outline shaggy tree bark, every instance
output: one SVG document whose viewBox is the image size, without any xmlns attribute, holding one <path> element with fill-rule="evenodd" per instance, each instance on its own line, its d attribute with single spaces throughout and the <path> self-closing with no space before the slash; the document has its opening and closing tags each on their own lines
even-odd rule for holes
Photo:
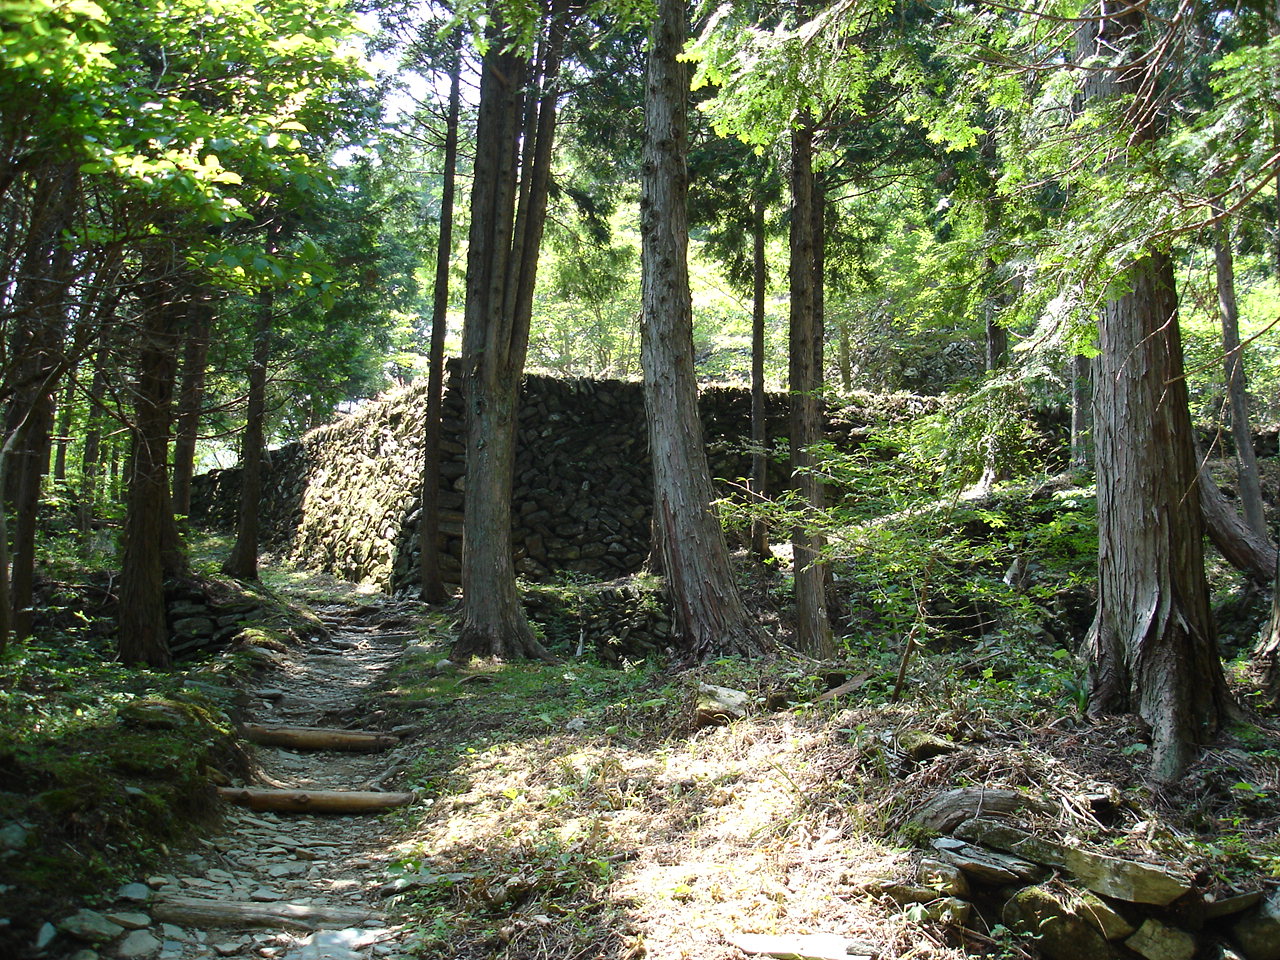
<svg viewBox="0 0 1280 960">
<path fill-rule="evenodd" d="M 792 132 L 791 167 L 792 210 L 790 232 L 790 282 L 791 290 L 789 354 L 790 428 L 790 454 L 796 483 L 808 511 L 816 515 L 824 508 L 824 492 L 811 449 L 823 439 L 821 393 L 823 380 L 820 300 L 821 272 L 816 268 L 819 232 L 817 220 L 820 211 L 814 195 L 813 150 L 814 127 L 805 124 Z M 792 530 L 793 565 L 797 611 L 796 639 L 799 649 L 821 659 L 835 653 L 826 607 L 824 570 L 819 558 L 823 540 L 800 522 Z"/>
<path fill-rule="evenodd" d="M 444 376 L 444 356 L 449 288 L 449 268 L 452 251 L 452 234 L 460 105 L 461 40 L 459 34 L 455 36 L 450 67 L 450 90 L 446 129 L 442 194 L 433 297 L 422 489 L 422 506 L 419 519 L 421 598 L 431 604 L 444 603 L 449 597 L 440 571 L 439 504 L 441 425 Z"/>
<path fill-rule="evenodd" d="M 467 419 L 467 469 L 465 483 L 462 622 L 451 656 L 464 660 L 474 656 L 553 658 L 534 636 L 516 591 L 510 521 L 518 400 L 527 347 L 538 256 L 545 219 L 557 101 L 556 85 L 567 18 L 568 0 L 555 0 L 536 61 L 532 63 L 496 31 L 482 65 L 469 238 L 462 370 Z"/>
<path fill-rule="evenodd" d="M 678 60 L 687 35 L 683 0 L 659 0 L 657 18 L 650 32 L 645 101 L 646 131 L 642 167 L 641 227 L 642 233 L 642 360 L 654 490 L 655 551 L 660 550 L 674 622 L 674 639 L 685 659 L 698 660 L 730 654 L 754 655 L 765 649 L 762 635 L 748 617 L 734 582 L 723 532 L 711 505 L 713 497 L 697 404 L 692 337 L 692 312 L 687 263 L 687 67 Z"/>
<path fill-rule="evenodd" d="M 1160 783 L 1178 778 L 1203 743 L 1215 734 L 1231 704 L 1216 646 L 1203 563 L 1203 522 L 1196 492 L 1197 472 L 1183 367 L 1173 262 L 1167 253 L 1151 248 L 1127 266 L 1124 295 L 1103 305 L 1099 321 L 1099 361 L 1095 416 L 1099 550 L 1098 611 L 1089 641 L 1092 655 L 1090 713 L 1133 711 L 1151 726 L 1153 742 L 1150 776 Z M 1098 20 L 1089 47 L 1108 65 L 1093 64 L 1092 98 L 1134 93 L 1129 115 L 1134 128 L 1129 143 L 1140 151 L 1159 137 L 1162 125 L 1152 88 L 1142 83 L 1141 39 L 1146 13 L 1133 8 Z"/>
<path fill-rule="evenodd" d="M 117 646 L 121 661 L 161 669 L 171 666 L 164 592 L 164 577 L 184 574 L 186 566 L 174 520 L 168 472 L 168 447 L 182 306 L 173 302 L 169 271 L 159 270 L 160 278 L 147 284 L 141 303 L 133 394 L 134 421 L 131 426 L 131 446 L 119 586 Z"/>
</svg>

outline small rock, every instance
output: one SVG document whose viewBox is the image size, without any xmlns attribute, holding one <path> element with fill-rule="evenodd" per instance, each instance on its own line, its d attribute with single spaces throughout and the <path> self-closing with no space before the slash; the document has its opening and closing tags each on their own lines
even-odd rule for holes
<svg viewBox="0 0 1280 960">
<path fill-rule="evenodd" d="M 1036 938 L 1036 949 L 1049 960 L 1111 960 L 1115 952 L 1106 939 L 1090 924 L 1078 915 L 1071 902 L 1061 895 L 1060 891 L 1041 886 L 1031 886 L 1018 891 L 1004 906 L 1001 919 L 1008 928 L 1021 935 Z"/>
<path fill-rule="evenodd" d="M 152 889 L 146 884 L 134 882 L 121 886 L 116 893 L 116 899 L 131 902 L 144 903 L 150 900 L 152 896 Z M 160 877 L 150 879 L 161 881 L 155 885 L 161 886 L 166 878 Z"/>
<path fill-rule="evenodd" d="M 118 956 L 124 960 L 141 960 L 154 956 L 162 947 L 161 941 L 144 929 L 136 929 L 127 936 L 117 947 Z"/>
<path fill-rule="evenodd" d="M 186 617 L 175 620 L 172 626 L 172 631 L 176 638 L 190 638 L 210 636 L 216 629 L 216 625 L 210 617 Z"/>
<path fill-rule="evenodd" d="M 1043 878 L 1045 871 L 1037 865 L 1006 854 L 996 852 L 974 845 L 961 842 L 958 846 L 948 838 L 941 838 L 932 844 L 942 860 L 959 868 L 972 878 L 982 883 L 997 885 L 1016 883 L 1020 881 L 1037 881 Z"/>
<path fill-rule="evenodd" d="M 937 923 L 954 926 L 966 926 L 972 911 L 972 905 L 967 901 L 952 897 L 944 897 L 923 905 L 930 919 Z"/>
<path fill-rule="evenodd" d="M 1083 892 L 1072 903 L 1075 914 L 1091 924 L 1109 941 L 1123 939 L 1135 932 L 1136 927 L 1112 906 L 1091 892 Z"/>
<path fill-rule="evenodd" d="M 1277 891 L 1232 926 L 1232 935 L 1247 960 L 1280 960 L 1280 891 Z"/>
<path fill-rule="evenodd" d="M 1196 942 L 1194 937 L 1184 931 L 1166 925 L 1152 918 L 1147 918 L 1135 933 L 1125 941 L 1125 945 L 1149 960 L 1191 960 L 1196 951 Z"/>
<path fill-rule="evenodd" d="M 29 830 L 21 824 L 16 822 L 12 822 L 0 829 L 0 849 L 9 850 L 19 850 L 25 847 L 28 841 L 30 834 Z"/>
<path fill-rule="evenodd" d="M 100 955 L 94 950 L 85 948 L 77 951 L 69 956 L 66 960 L 99 960 Z"/>
<path fill-rule="evenodd" d="M 256 902 L 272 902 L 282 900 L 282 894 L 269 888 L 263 887 L 259 887 L 250 893 L 250 899 Z"/>
<path fill-rule="evenodd" d="M 899 746 L 912 761 L 923 762 L 944 755 L 956 752 L 960 746 L 935 734 L 923 730 L 909 729 L 898 734 L 897 739 Z"/>
<path fill-rule="evenodd" d="M 146 885 L 154 889 L 170 885 L 178 883 L 175 877 L 164 875 L 154 875 L 147 878 Z"/>
<path fill-rule="evenodd" d="M 231 941 L 216 943 L 212 945 L 215 953 L 222 957 L 232 956 L 239 952 L 244 944 L 243 940 L 238 941 Z"/>
<path fill-rule="evenodd" d="M 919 882 L 926 887 L 948 896 L 964 898 L 969 895 L 969 885 L 963 872 L 957 866 L 937 860 L 925 858 L 920 863 L 918 873 Z"/>
<path fill-rule="evenodd" d="M 171 923 L 161 923 L 161 930 L 164 936 L 168 941 L 190 942 L 191 938 L 186 930 Z"/>
<path fill-rule="evenodd" d="M 699 726 L 725 725 L 735 719 L 741 719 L 746 716 L 746 708 L 751 696 L 745 692 L 705 683 L 699 683 L 696 707 L 696 718 Z"/>
<path fill-rule="evenodd" d="M 56 927 L 52 923 L 45 922 L 39 929 L 35 942 L 35 948 L 38 952 L 44 950 L 56 937 L 58 932 Z"/>
<path fill-rule="evenodd" d="M 1203 909 L 1203 915 L 1206 920 L 1211 920 L 1240 913 L 1258 903 L 1262 898 L 1262 891 L 1253 891 L 1206 902 Z"/>
<path fill-rule="evenodd" d="M 105 915 L 107 919 L 128 930 L 139 930 L 148 927 L 152 920 L 147 914 L 136 911 L 125 911 L 123 912 L 113 912 Z"/>
<path fill-rule="evenodd" d="M 93 943 L 102 943 L 113 939 L 124 932 L 124 928 L 112 922 L 98 912 L 86 909 L 82 909 L 56 924 L 60 929 L 78 939 Z"/>
</svg>

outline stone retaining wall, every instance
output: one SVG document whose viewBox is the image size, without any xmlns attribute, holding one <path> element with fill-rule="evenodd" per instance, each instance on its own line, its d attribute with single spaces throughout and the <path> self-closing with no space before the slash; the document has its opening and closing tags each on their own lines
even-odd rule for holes
<svg viewBox="0 0 1280 960">
<path fill-rule="evenodd" d="M 535 582 L 567 571 L 606 580 L 636 572 L 647 556 L 652 495 L 642 385 L 632 382 L 527 376 L 524 381 L 519 421 L 513 502 L 513 538 L 518 573 Z M 413 589 L 417 581 L 417 535 L 426 397 L 424 382 L 409 387 L 271 453 L 265 472 L 263 503 L 264 544 L 307 567 L 392 590 Z M 443 415 L 442 474 L 437 495 L 441 510 L 441 547 L 445 580 L 456 584 L 460 569 L 464 472 L 463 411 L 457 364 L 451 361 Z M 703 390 L 700 405 L 712 476 L 733 479 L 748 475 L 749 391 L 732 387 Z M 829 416 L 828 438 L 844 447 L 856 446 L 869 435 L 872 421 L 915 416 L 934 408 L 935 400 L 900 395 L 843 407 Z M 195 521 L 220 529 L 234 529 L 240 489 L 239 468 L 212 471 L 195 478 L 192 510 Z M 772 393 L 768 399 L 770 447 L 785 443 L 786 396 Z M 790 473 L 786 462 L 771 465 L 774 488 Z"/>
</svg>

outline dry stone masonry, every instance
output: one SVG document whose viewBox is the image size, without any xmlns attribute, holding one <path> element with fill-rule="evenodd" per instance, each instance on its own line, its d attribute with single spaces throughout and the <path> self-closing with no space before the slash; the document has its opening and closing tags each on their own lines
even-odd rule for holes
<svg viewBox="0 0 1280 960">
<path fill-rule="evenodd" d="M 652 490 L 641 384 L 632 382 L 527 376 L 524 381 L 519 420 L 513 501 L 513 538 L 518 573 L 540 582 L 558 574 L 574 573 L 607 580 L 636 572 L 648 554 Z M 393 591 L 413 592 L 418 579 L 418 521 L 426 403 L 425 384 L 415 384 L 270 454 L 263 488 L 263 526 L 266 543 L 304 566 Z M 456 583 L 460 572 L 464 472 L 463 407 L 457 363 L 451 363 L 443 413 L 442 476 L 435 495 L 441 510 L 441 548 L 446 582 Z M 733 479 L 748 475 L 749 392 L 734 388 L 711 388 L 702 392 L 700 404 L 712 476 Z M 829 417 L 828 438 L 844 447 L 858 446 L 871 433 L 873 421 L 920 415 L 937 402 L 903 395 L 886 398 L 869 396 L 861 403 L 840 408 Z M 196 477 L 193 512 L 195 520 L 223 530 L 234 526 L 239 496 L 239 470 L 233 467 Z M 770 447 L 785 446 L 786 396 L 769 396 Z M 789 476 L 786 462 L 772 465 L 774 479 Z"/>
</svg>

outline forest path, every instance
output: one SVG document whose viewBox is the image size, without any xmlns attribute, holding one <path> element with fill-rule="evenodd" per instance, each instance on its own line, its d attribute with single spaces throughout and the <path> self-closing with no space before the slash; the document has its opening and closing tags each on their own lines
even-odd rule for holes
<svg viewBox="0 0 1280 960">
<path fill-rule="evenodd" d="M 181 869 L 146 879 L 147 894 L 135 884 L 132 891 L 148 902 L 118 905 L 114 913 L 133 909 L 158 921 L 128 935 L 109 951 L 123 960 L 201 960 L 212 957 L 254 957 L 284 960 L 363 960 L 404 955 L 399 942 L 404 931 L 384 919 L 379 891 L 391 841 L 397 830 L 393 820 L 373 814 L 341 815 L 251 811 L 227 805 L 219 833 L 197 841 L 205 850 L 180 858 Z M 331 633 L 289 650 L 280 670 L 251 687 L 246 722 L 341 729 L 364 728 L 380 719 L 366 707 L 370 695 L 413 638 L 410 604 L 386 602 L 355 607 L 337 603 L 314 608 Z M 300 751 L 270 746 L 255 747 L 258 786 L 307 790 L 377 790 L 395 774 L 416 730 L 407 726 L 395 730 L 405 744 L 383 752 Z M 205 915 L 210 910 L 242 915 L 240 922 L 210 922 Z"/>
</svg>

